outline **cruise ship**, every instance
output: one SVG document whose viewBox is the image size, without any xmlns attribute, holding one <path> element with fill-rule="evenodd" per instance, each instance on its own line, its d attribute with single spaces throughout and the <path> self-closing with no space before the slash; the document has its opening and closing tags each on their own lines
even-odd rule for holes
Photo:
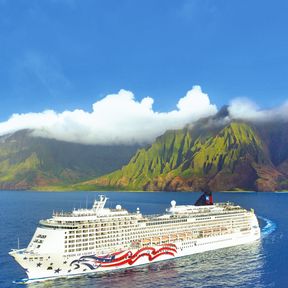
<svg viewBox="0 0 288 288">
<path fill-rule="evenodd" d="M 119 269 L 125 269 L 140 265 L 173 259 L 201 252 L 253 242 L 260 238 L 260 231 L 258 222 L 253 210 L 247 210 L 231 203 L 213 203 L 212 196 L 204 193 L 194 205 L 176 205 L 176 201 L 171 201 L 171 205 L 163 215 L 143 215 L 138 207 L 132 214 L 118 205 L 113 209 L 104 207 L 108 198 L 102 195 L 95 201 L 91 209 L 75 209 L 71 212 L 54 213 L 52 218 L 40 221 L 32 239 L 27 248 L 11 250 L 10 254 L 25 270 L 28 277 L 20 280 L 23 284 L 38 281 L 42 281 L 59 277 L 73 277 L 93 273 L 104 272 Z"/>
</svg>

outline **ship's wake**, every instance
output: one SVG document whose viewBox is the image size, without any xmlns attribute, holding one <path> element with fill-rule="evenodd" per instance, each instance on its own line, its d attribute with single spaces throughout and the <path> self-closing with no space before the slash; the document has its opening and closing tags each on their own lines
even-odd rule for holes
<svg viewBox="0 0 288 288">
<path fill-rule="evenodd" d="M 262 220 L 262 221 L 266 223 L 265 224 L 261 229 L 261 234 L 262 238 L 265 238 L 266 237 L 276 230 L 277 226 L 276 223 L 269 219 L 264 217 L 259 216 L 258 218 Z"/>
</svg>

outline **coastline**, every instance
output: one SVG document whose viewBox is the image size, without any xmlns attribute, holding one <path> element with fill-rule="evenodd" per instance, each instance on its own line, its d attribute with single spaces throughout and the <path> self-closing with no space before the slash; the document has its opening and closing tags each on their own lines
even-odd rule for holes
<svg viewBox="0 0 288 288">
<path fill-rule="evenodd" d="M 54 189 L 29 189 L 25 190 L 15 189 L 16 190 L 11 189 L 7 190 L 1 189 L 0 192 L 8 192 L 10 191 L 22 193 L 20 192 L 27 192 L 54 193 L 71 193 L 76 192 L 74 193 L 81 192 L 96 192 L 100 193 L 104 192 L 115 193 L 123 193 L 121 192 L 128 193 L 166 193 L 168 194 L 172 192 L 173 193 L 180 193 L 178 194 L 187 193 L 200 193 L 201 191 L 165 191 L 158 190 L 160 191 L 134 190 L 116 190 L 118 189 L 104 190 L 101 189 L 97 190 L 72 190 L 67 189 L 63 190 L 58 189 L 52 190 Z M 230 193 L 235 194 L 239 193 L 244 194 L 257 193 L 261 194 L 272 193 L 284 194 L 288 192 L 287 190 L 279 191 L 267 191 L 237 190 L 238 191 L 232 190 L 228 190 L 224 191 L 211 191 L 214 193 Z"/>
</svg>

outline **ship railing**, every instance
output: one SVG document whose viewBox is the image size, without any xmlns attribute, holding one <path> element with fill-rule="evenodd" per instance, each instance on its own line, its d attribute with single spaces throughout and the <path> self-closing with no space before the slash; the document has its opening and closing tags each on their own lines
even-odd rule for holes
<svg viewBox="0 0 288 288">
<path fill-rule="evenodd" d="M 53 217 L 70 217 L 74 215 L 70 212 L 53 212 Z"/>
<path fill-rule="evenodd" d="M 67 222 L 59 220 L 59 221 L 52 218 L 50 221 L 50 219 L 40 220 L 39 223 L 40 225 L 52 227 L 57 228 L 61 228 L 65 227 L 69 228 L 74 229 L 80 226 L 83 226 L 83 228 L 89 228 L 82 225 L 90 225 L 95 223 L 95 220 L 91 219 L 90 220 L 72 221 Z M 105 227 L 110 224 L 111 228 L 115 224 L 114 219 L 109 217 L 104 217 L 100 218 L 99 216 L 98 221 L 98 225 L 104 225 Z M 124 222 L 126 223 L 125 225 L 131 225 L 131 221 L 135 222 L 136 218 L 132 218 Z M 137 219 L 141 223 L 142 219 L 141 220 Z M 119 224 L 120 225 L 123 225 L 123 223 Z M 116 221 L 117 226 L 118 224 Z"/>
<path fill-rule="evenodd" d="M 226 207 L 228 208 L 237 210 L 238 209 L 244 209 L 242 208 L 238 205 L 233 202 L 227 201 L 228 202 L 217 203 L 216 206 L 222 207 Z"/>
<path fill-rule="evenodd" d="M 164 215 L 162 214 L 150 214 L 146 215 L 142 215 L 146 217 L 144 218 L 156 218 Z"/>
<path fill-rule="evenodd" d="M 79 228 L 79 223 L 62 223 L 52 222 L 45 220 L 41 220 L 40 219 L 39 224 L 44 226 L 47 227 L 55 228 L 55 229 L 59 228 L 76 229 L 78 226 Z"/>
<path fill-rule="evenodd" d="M 23 249 L 11 249 L 11 251 L 9 252 L 13 253 L 22 254 L 27 253 L 27 249 L 25 248 L 21 248 Z"/>
<path fill-rule="evenodd" d="M 215 204 L 218 206 L 232 205 L 236 205 L 232 202 L 228 201 L 224 202 L 221 202 Z"/>
<path fill-rule="evenodd" d="M 186 219 L 186 218 L 191 216 L 191 215 L 199 217 L 215 216 L 222 215 L 231 215 L 233 212 L 233 210 L 237 211 L 242 210 L 243 210 L 244 213 L 246 210 L 241 208 L 241 209 L 229 209 L 221 211 L 221 213 L 213 211 L 205 212 L 191 213 L 184 213 L 172 215 L 169 216 L 172 218 L 156 218 L 164 215 L 159 214 L 155 215 L 144 215 L 146 220 L 151 218 L 155 218 L 154 221 L 167 220 L 167 221 L 173 219 Z"/>
<path fill-rule="evenodd" d="M 69 212 L 53 212 L 52 216 L 55 217 L 74 217 L 91 216 L 96 216 L 100 218 L 104 218 L 115 217 L 115 214 L 111 215 L 107 214 L 104 214 L 102 215 L 98 213 L 93 211 L 92 213 L 87 213 L 83 212 L 83 213 L 76 214 Z M 120 215 L 118 216 L 117 214 L 117 217 L 121 216 L 126 217 L 132 215 L 138 215 L 140 214 L 136 212 L 132 212 L 132 213 Z M 115 209 L 111 209 L 111 211 L 120 211 L 116 209 Z M 124 210 L 119 210 L 122 211 L 126 211 Z"/>
</svg>

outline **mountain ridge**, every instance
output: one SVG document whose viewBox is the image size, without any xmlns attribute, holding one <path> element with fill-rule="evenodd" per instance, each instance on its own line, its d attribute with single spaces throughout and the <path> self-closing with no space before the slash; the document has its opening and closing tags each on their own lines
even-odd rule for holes
<svg viewBox="0 0 288 288">
<path fill-rule="evenodd" d="M 31 130 L 22 130 L 12 134 L 6 135 L 0 137 L 0 189 L 4 190 L 19 189 L 33 189 L 44 186 L 72 184 L 73 183 L 82 181 L 106 174 L 118 168 L 127 163 L 130 158 L 140 145 L 106 145 L 89 145 L 73 143 L 38 137 L 34 137 Z"/>
<path fill-rule="evenodd" d="M 121 169 L 96 179 L 88 181 L 82 184 L 104 187 L 108 186 L 116 189 L 160 191 L 199 191 L 203 185 L 209 185 L 213 191 L 233 190 L 275 191 L 280 188 L 286 190 L 287 175 L 280 170 L 272 161 L 271 131 L 265 132 L 262 124 L 255 124 L 239 120 L 235 120 L 227 122 L 223 121 L 221 125 L 212 127 L 204 124 L 211 122 L 211 117 L 200 121 L 192 128 L 186 127 L 182 129 L 167 132 L 161 136 L 148 148 L 138 150 L 127 165 Z M 288 165 L 288 161 L 280 155 L 277 164 L 281 163 L 282 171 Z M 282 134 L 286 143 L 287 127 Z M 278 137 L 278 134 L 272 133 L 273 137 Z M 224 120 L 222 116 L 218 120 Z M 286 126 L 283 122 L 280 126 Z M 214 121 L 219 117 L 214 117 Z"/>
<path fill-rule="evenodd" d="M 0 189 L 25 189 L 57 191 L 78 190 L 176 191 L 197 191 L 207 186 L 213 191 L 267 191 L 284 190 L 288 188 L 288 127 L 286 122 L 277 121 L 271 122 L 252 122 L 235 119 L 231 120 L 228 106 L 224 106 L 216 115 L 200 119 L 195 123 L 186 125 L 183 129 L 169 130 L 162 135 L 158 136 L 152 144 L 144 146 L 136 145 L 91 145 L 72 143 L 50 139 L 31 136 L 31 130 L 24 130 L 0 137 Z"/>
</svg>

